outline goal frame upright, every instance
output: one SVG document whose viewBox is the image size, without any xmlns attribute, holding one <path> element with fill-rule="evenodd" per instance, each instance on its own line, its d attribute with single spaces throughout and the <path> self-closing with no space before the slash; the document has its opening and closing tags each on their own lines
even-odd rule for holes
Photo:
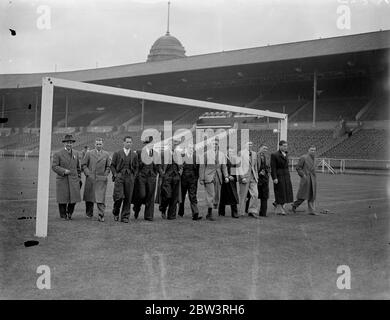
<svg viewBox="0 0 390 320">
<path fill-rule="evenodd" d="M 178 97 L 147 92 L 100 85 L 77 81 L 48 77 L 42 79 L 42 88 L 41 111 L 40 134 L 37 194 L 36 219 L 36 231 L 35 235 L 38 237 L 47 237 L 48 227 L 49 191 L 51 163 L 52 113 L 53 115 L 53 103 L 54 87 L 59 87 L 69 89 L 119 96 L 144 100 L 148 100 L 194 107 L 239 113 L 251 114 L 257 116 L 263 116 L 273 118 L 277 118 L 280 122 L 280 140 L 287 140 L 288 114 L 235 106 L 199 100 Z"/>
</svg>

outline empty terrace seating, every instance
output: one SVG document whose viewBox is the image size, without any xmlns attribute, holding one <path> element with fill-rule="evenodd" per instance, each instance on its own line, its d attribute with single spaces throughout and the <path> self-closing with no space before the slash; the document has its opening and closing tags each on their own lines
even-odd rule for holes
<svg viewBox="0 0 390 320">
<path fill-rule="evenodd" d="M 369 100 L 365 98 L 344 98 L 346 99 L 317 100 L 316 117 L 316 121 L 337 121 L 341 117 L 348 121 L 349 120 L 355 120 L 356 115 L 364 106 Z M 312 121 L 312 104 L 309 104 L 297 114 L 294 120 L 303 122 L 307 121 Z"/>
<path fill-rule="evenodd" d="M 288 147 L 289 155 L 293 157 L 297 157 L 307 152 L 310 145 L 315 145 L 319 149 L 327 145 L 333 141 L 332 135 L 334 131 L 330 130 L 311 130 L 288 130 Z M 260 146 L 260 144 L 265 143 L 269 148 L 270 152 L 276 151 L 278 142 L 277 138 L 277 133 L 275 133 L 271 130 L 250 130 L 250 138 L 253 144 L 256 151 Z"/>
<path fill-rule="evenodd" d="M 86 113 L 78 115 L 75 117 L 69 117 L 68 126 L 71 127 L 84 127 L 88 126 L 93 119 L 97 118 L 100 114 L 98 113 L 94 113 L 90 112 L 92 113 Z"/>
<path fill-rule="evenodd" d="M 11 150 L 31 150 L 35 148 L 39 143 L 39 136 L 40 135 L 23 133 L 24 134 L 17 134 L 11 135 L 7 137 L 0 137 L 0 149 Z"/>
<path fill-rule="evenodd" d="M 389 120 L 390 118 L 389 112 L 390 108 L 389 101 L 386 97 L 378 97 L 380 98 L 376 98 L 372 101 L 372 105 L 371 107 L 363 116 L 361 120 L 365 121 L 380 120 Z"/>
<path fill-rule="evenodd" d="M 34 122 L 35 116 L 34 110 L 30 110 L 26 108 L 26 110 L 21 110 L 10 112 L 5 112 L 5 117 L 9 118 L 7 123 L 5 123 L 5 127 L 12 128 L 21 128 L 26 126 L 32 122 Z"/>
<path fill-rule="evenodd" d="M 389 159 L 389 130 L 367 129 L 363 129 L 356 132 L 353 135 L 324 154 L 325 157 L 347 159 L 368 159 L 385 160 Z"/>
</svg>

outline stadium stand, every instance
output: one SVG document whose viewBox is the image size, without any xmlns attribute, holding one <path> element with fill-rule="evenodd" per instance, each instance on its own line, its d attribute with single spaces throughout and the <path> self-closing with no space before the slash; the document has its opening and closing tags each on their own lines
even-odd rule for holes
<svg viewBox="0 0 390 320">
<path fill-rule="evenodd" d="M 370 129 L 362 129 L 353 134 L 348 138 L 330 150 L 326 152 L 323 156 L 331 158 L 348 159 L 368 159 L 387 160 L 389 156 L 389 149 L 388 138 L 389 134 L 388 130 Z"/>
</svg>

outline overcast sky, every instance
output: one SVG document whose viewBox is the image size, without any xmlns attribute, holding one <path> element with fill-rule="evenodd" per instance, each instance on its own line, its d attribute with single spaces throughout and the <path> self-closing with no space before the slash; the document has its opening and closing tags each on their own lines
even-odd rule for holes
<svg viewBox="0 0 390 320">
<path fill-rule="evenodd" d="M 167 26 L 167 1 L 153 0 L 47 0 L 43 1 L 13 0 L 0 0 L 0 73 L 27 73 L 53 71 L 66 71 L 144 62 L 154 41 L 160 36 L 165 34 Z M 187 55 L 193 55 L 298 41 L 390 29 L 390 0 L 201 0 L 171 0 L 171 11 L 170 28 L 171 34 L 179 39 L 185 48 Z M 341 29 L 336 22 L 347 22 L 340 16 L 350 10 L 350 28 Z M 12 36 L 9 29 L 16 30 L 16 36 Z"/>
</svg>

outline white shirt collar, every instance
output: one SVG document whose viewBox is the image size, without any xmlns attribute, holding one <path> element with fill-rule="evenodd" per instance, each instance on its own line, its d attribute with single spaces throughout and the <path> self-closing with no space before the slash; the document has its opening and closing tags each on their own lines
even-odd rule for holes
<svg viewBox="0 0 390 320">
<path fill-rule="evenodd" d="M 123 148 L 124 152 L 126 155 L 127 157 L 129 155 L 130 151 L 130 149 Z"/>
</svg>

